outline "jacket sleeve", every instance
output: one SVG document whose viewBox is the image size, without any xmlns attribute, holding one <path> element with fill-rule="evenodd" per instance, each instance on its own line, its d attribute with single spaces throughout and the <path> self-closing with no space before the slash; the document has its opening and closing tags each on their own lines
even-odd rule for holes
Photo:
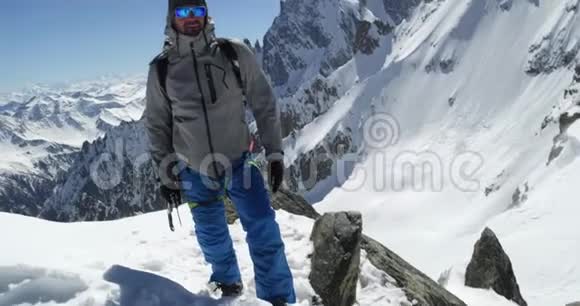
<svg viewBox="0 0 580 306">
<path fill-rule="evenodd" d="M 170 105 L 160 87 L 155 65 L 153 63 L 150 67 L 146 91 L 146 105 L 144 113 L 144 123 L 150 142 L 150 152 L 155 163 L 158 167 L 163 159 L 174 152 L 172 136 L 172 113 Z"/>
<path fill-rule="evenodd" d="M 237 48 L 240 67 L 245 88 L 247 101 L 254 115 L 261 140 L 266 151 L 266 156 L 268 160 L 283 160 L 282 138 L 279 107 L 271 86 L 253 53 L 244 43 L 236 44 Z"/>
</svg>

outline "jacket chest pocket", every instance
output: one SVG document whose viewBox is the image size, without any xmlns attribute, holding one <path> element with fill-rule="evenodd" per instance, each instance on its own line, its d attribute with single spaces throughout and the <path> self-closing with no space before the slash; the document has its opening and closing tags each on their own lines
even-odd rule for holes
<svg viewBox="0 0 580 306">
<path fill-rule="evenodd" d="M 213 64 L 204 64 L 203 71 L 207 83 L 212 104 L 215 104 L 224 94 L 231 87 L 228 81 L 226 72 L 223 68 Z"/>
</svg>

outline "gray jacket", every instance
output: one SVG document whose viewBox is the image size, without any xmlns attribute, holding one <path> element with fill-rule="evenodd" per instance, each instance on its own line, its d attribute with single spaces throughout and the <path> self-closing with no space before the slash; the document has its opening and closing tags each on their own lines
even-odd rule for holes
<svg viewBox="0 0 580 306">
<path fill-rule="evenodd" d="M 193 169 L 201 173 L 215 177 L 218 169 L 209 166 L 208 162 L 239 159 L 248 148 L 251 140 L 248 124 L 246 120 L 243 92 L 234 73 L 232 64 L 217 45 L 212 22 L 208 23 L 205 32 L 195 37 L 180 35 L 168 26 L 169 47 L 150 64 L 146 95 L 145 124 L 151 144 L 150 151 L 155 162 L 159 166 L 162 160 L 175 153 Z M 268 159 L 281 159 L 282 142 L 279 112 L 274 94 L 252 51 L 244 43 L 232 42 L 237 53 L 248 106 L 253 113 L 256 120 L 259 135 L 265 148 Z M 164 91 L 159 79 L 155 63 L 165 57 L 168 61 L 167 77 Z"/>
</svg>

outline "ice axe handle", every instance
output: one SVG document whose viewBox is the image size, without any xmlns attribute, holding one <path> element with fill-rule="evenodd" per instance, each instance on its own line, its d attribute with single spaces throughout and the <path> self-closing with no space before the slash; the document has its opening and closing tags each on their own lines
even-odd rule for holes
<svg viewBox="0 0 580 306">
<path fill-rule="evenodd" d="M 167 212 L 169 227 L 172 232 L 176 231 L 173 223 L 172 212 L 173 209 L 171 201 L 166 204 L 168 205 Z"/>
<path fill-rule="evenodd" d="M 168 217 L 169 227 L 172 232 L 176 231 L 175 230 L 175 228 L 173 222 L 172 214 L 169 211 L 168 213 Z"/>
</svg>

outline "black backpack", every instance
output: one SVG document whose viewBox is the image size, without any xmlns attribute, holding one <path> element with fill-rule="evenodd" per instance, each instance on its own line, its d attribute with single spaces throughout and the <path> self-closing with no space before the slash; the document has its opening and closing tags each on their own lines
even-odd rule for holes
<svg viewBox="0 0 580 306">
<path fill-rule="evenodd" d="M 223 38 L 216 39 L 218 48 L 220 48 L 224 53 L 226 57 L 230 62 L 238 84 L 239 88 L 242 89 L 243 94 L 244 98 L 244 103 L 246 103 L 245 98 L 246 95 L 243 83 L 240 66 L 238 60 L 238 55 L 232 43 L 229 39 Z M 158 77 L 163 93 L 166 94 L 166 84 L 168 67 L 169 63 L 166 54 L 168 53 L 164 52 L 151 62 L 155 64 Z"/>
</svg>

